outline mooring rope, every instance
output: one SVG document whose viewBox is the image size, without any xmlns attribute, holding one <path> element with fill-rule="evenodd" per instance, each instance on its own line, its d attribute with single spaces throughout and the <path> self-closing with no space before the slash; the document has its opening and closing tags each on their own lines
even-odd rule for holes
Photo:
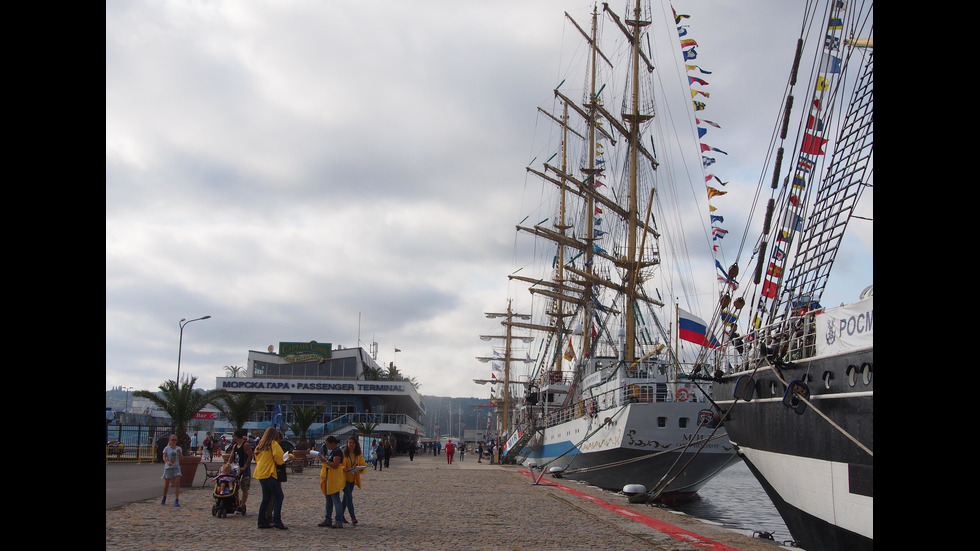
<svg viewBox="0 0 980 551">
<path fill-rule="evenodd" d="M 873 457 L 873 451 L 868 448 L 847 431 L 837 424 L 818 408 L 807 398 L 802 395 L 798 392 L 794 392 L 794 396 L 805 402 L 807 405 L 834 428 L 851 441 L 870 456 Z M 773 369 L 773 373 L 784 386 L 789 388 L 789 386 L 778 369 Z"/>
</svg>

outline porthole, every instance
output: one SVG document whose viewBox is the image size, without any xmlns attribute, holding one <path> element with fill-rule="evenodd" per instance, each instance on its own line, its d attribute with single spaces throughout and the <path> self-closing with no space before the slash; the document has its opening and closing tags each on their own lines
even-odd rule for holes
<svg viewBox="0 0 980 551">
<path fill-rule="evenodd" d="M 826 389 L 831 389 L 831 382 L 834 377 L 833 373 L 830 371 L 825 371 L 822 378 Z"/>
<path fill-rule="evenodd" d="M 846 370 L 847 377 L 849 386 L 854 387 L 857 381 L 857 370 L 856 366 L 849 365 Z"/>
<path fill-rule="evenodd" d="M 867 385 L 871 384 L 873 372 L 871 364 L 865 362 L 862 366 L 862 372 L 863 384 Z"/>
</svg>

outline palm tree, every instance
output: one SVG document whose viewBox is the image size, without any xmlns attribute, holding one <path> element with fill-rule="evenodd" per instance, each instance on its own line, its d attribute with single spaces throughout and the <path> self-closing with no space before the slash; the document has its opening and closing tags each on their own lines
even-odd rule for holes
<svg viewBox="0 0 980 551">
<path fill-rule="evenodd" d="M 244 424 L 250 420 L 254 414 L 260 410 L 264 404 L 258 395 L 247 393 L 233 394 L 229 393 L 227 397 L 224 398 L 223 403 L 215 404 L 220 412 L 225 415 L 236 430 L 243 428 Z"/>
<path fill-rule="evenodd" d="M 387 379 L 393 381 L 402 379 L 402 375 L 398 368 L 392 362 L 387 369 L 386 375 Z"/>
<path fill-rule="evenodd" d="M 233 378 L 237 378 L 240 373 L 243 374 L 245 373 L 246 369 L 244 366 L 224 366 L 224 368 L 229 374 Z"/>
<path fill-rule="evenodd" d="M 380 424 L 375 422 L 365 421 L 367 422 L 361 422 L 353 423 L 353 425 L 359 434 L 365 437 L 365 442 L 369 438 L 371 438 L 374 433 L 375 428 Z"/>
<path fill-rule="evenodd" d="M 204 407 L 209 404 L 217 406 L 217 402 L 227 396 L 227 392 L 221 389 L 203 390 L 193 390 L 198 377 L 192 376 L 179 383 L 173 380 L 169 380 L 159 386 L 159 394 L 148 390 L 134 391 L 133 396 L 148 399 L 170 416 L 178 436 L 178 445 L 182 448 L 184 455 L 191 455 L 190 438 L 187 433 L 187 427 L 194 415 Z"/>
<path fill-rule="evenodd" d="M 289 424 L 289 428 L 295 433 L 299 434 L 299 440 L 297 443 L 297 449 L 304 450 L 310 449 L 306 437 L 307 432 L 312 424 L 321 413 L 319 408 L 312 406 L 297 406 L 292 408 L 293 414 L 294 422 Z"/>
</svg>

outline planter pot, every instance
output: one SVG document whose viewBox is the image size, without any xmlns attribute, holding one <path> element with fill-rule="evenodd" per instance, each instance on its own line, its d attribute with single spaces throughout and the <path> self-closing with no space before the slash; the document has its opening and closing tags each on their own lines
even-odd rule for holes
<svg viewBox="0 0 980 551">
<path fill-rule="evenodd" d="M 181 456 L 179 459 L 181 470 L 181 487 L 193 487 L 197 470 L 202 458 L 199 456 Z"/>
<path fill-rule="evenodd" d="M 308 456 L 309 452 L 308 450 L 297 450 L 292 451 L 294 458 L 292 461 L 292 468 L 294 472 L 298 473 L 302 473 Z"/>
</svg>

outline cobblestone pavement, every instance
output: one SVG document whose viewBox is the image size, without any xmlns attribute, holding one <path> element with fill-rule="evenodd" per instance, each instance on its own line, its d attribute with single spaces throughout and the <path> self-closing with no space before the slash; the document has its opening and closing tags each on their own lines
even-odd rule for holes
<svg viewBox="0 0 980 551">
<path fill-rule="evenodd" d="M 324 516 L 325 499 L 319 487 L 319 468 L 291 475 L 283 485 L 285 495 L 282 518 L 289 530 L 258 530 L 256 519 L 261 497 L 261 486 L 253 480 L 245 516 L 213 517 L 212 486 L 181 489 L 180 508 L 172 506 L 173 490 L 165 507 L 158 498 L 106 509 L 106 550 L 183 549 L 229 545 L 267 549 L 319 549 L 330 544 L 338 549 L 391 550 L 409 549 L 500 550 L 654 549 L 658 550 L 739 549 L 745 551 L 772 551 L 782 549 L 771 542 L 760 540 L 662 509 L 628 503 L 625 497 L 569 481 L 554 481 L 547 477 L 537 486 L 522 467 L 479 464 L 474 456 L 447 466 L 445 456 L 417 455 L 414 461 L 402 456 L 392 459 L 391 468 L 376 472 L 369 466 L 362 477 L 363 489 L 354 489 L 354 501 L 359 525 L 338 530 L 316 527 Z"/>
</svg>

